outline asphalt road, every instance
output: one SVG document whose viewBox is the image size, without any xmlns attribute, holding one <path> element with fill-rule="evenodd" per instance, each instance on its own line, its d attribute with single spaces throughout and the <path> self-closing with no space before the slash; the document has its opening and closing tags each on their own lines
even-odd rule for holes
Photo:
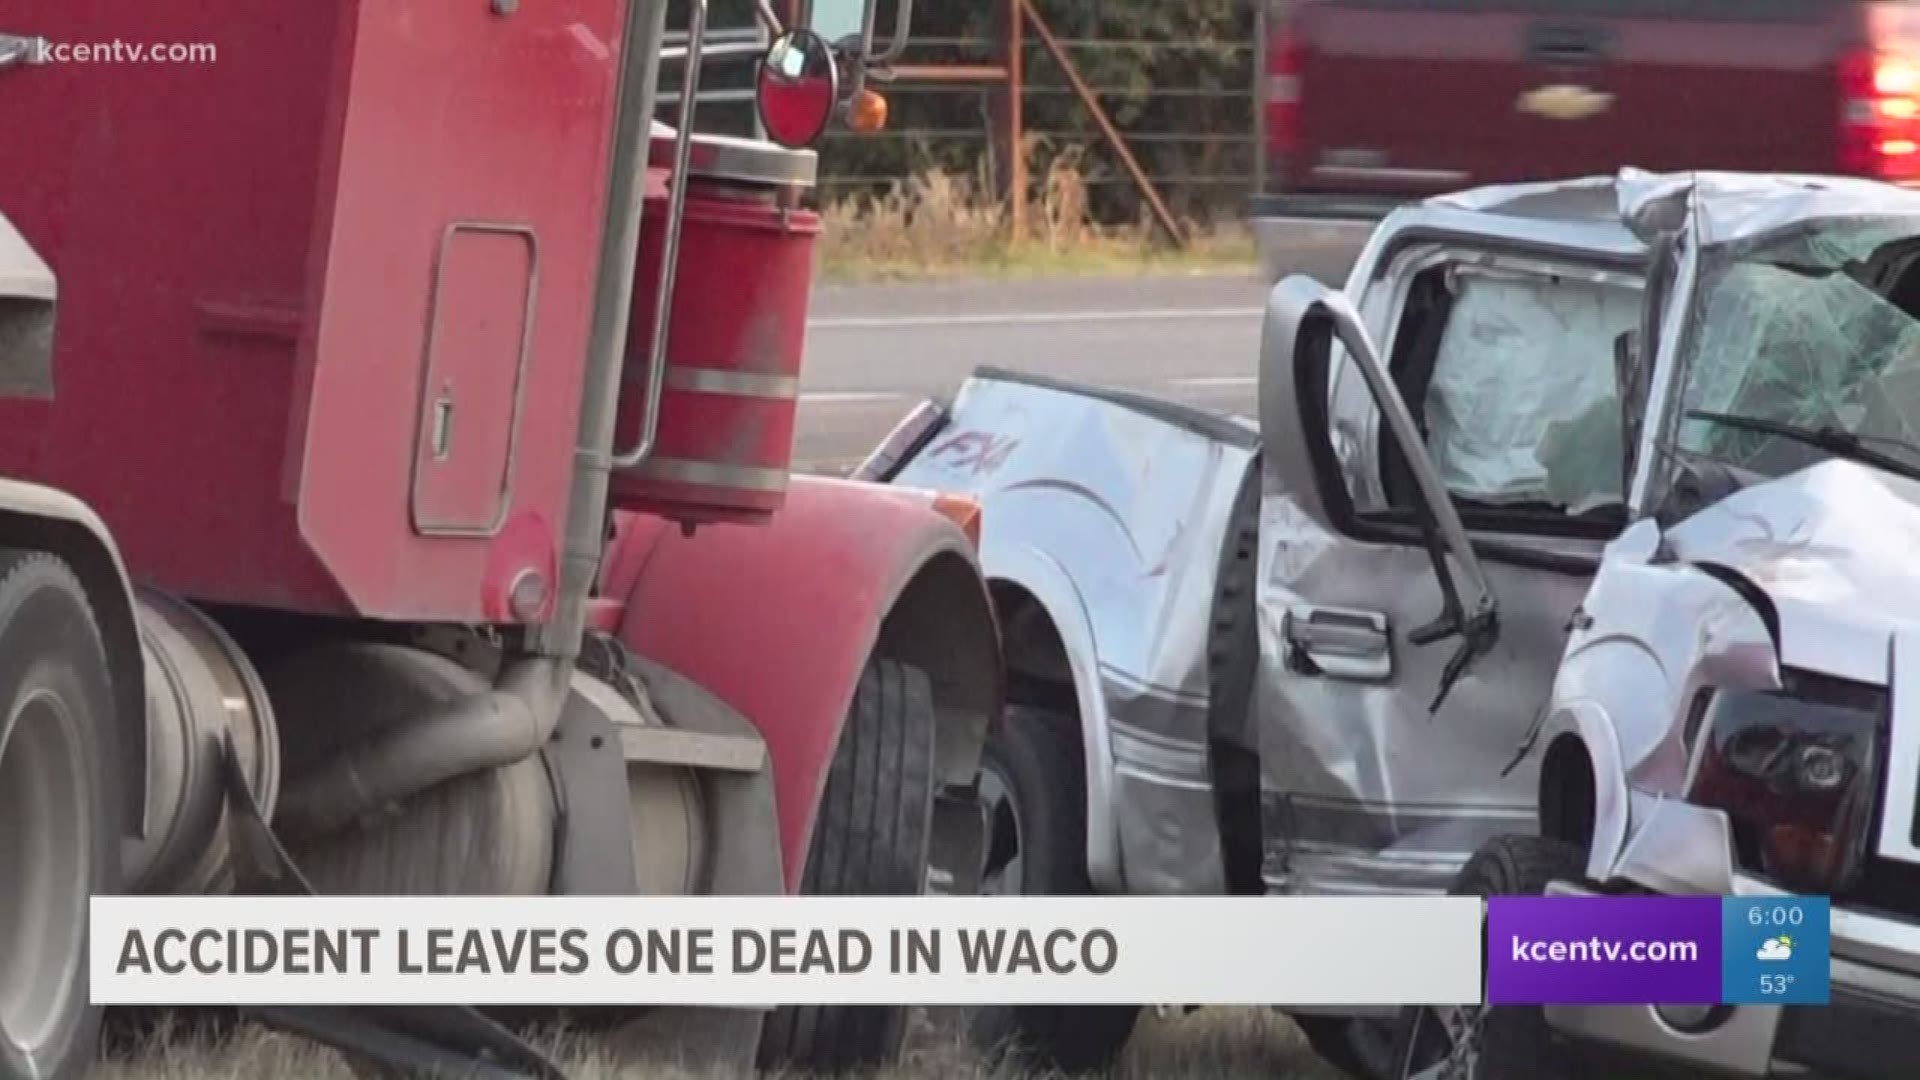
<svg viewBox="0 0 1920 1080">
<path fill-rule="evenodd" d="M 1254 406 L 1262 305 L 1269 285 L 1264 275 L 1179 276 L 865 285 L 816 289 L 808 334 L 795 461 L 802 470 L 840 473 L 859 461 L 907 411 L 926 397 L 948 398 L 975 367 L 990 365 L 1160 395 L 1202 407 L 1249 416 Z M 1352 250 L 1305 229 L 1299 242 L 1286 251 L 1284 268 L 1303 270 L 1335 285 L 1343 279 Z"/>
</svg>

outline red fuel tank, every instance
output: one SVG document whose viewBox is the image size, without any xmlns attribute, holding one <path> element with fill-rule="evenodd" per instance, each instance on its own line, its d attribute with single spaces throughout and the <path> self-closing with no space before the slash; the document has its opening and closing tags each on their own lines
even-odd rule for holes
<svg viewBox="0 0 1920 1080">
<path fill-rule="evenodd" d="M 791 469 L 800 374 L 818 216 L 797 206 L 800 194 L 813 184 L 817 155 L 762 142 L 696 133 L 693 139 L 656 434 L 652 452 L 634 468 L 614 470 L 609 496 L 611 506 L 691 523 L 760 521 L 782 506 Z M 622 453 L 640 444 L 650 373 L 650 356 L 668 215 L 667 172 L 673 161 L 673 132 L 656 124 L 638 259 L 615 450 Z"/>
</svg>

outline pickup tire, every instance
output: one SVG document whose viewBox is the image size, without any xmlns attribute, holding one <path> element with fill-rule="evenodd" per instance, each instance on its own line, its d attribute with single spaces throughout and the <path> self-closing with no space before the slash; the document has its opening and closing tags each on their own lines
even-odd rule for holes
<svg viewBox="0 0 1920 1080">
<path fill-rule="evenodd" d="M 1597 1064 L 1592 1054 L 1577 1054 L 1549 1027 L 1539 1006 L 1481 1006 L 1450 1008 L 1410 1007 L 1402 1011 L 1393 1057 L 1397 1080 L 1436 1075 L 1451 1080 L 1536 1080 L 1543 1077 L 1590 1080 L 1627 1074 Z M 1579 847 L 1562 841 L 1533 836 L 1500 836 L 1486 843 L 1464 866 L 1449 893 L 1481 897 L 1542 895 L 1551 881 L 1581 881 L 1585 872 L 1585 854 Z M 1456 1060 L 1453 1070 L 1432 1071 L 1450 1056 Z"/>
<path fill-rule="evenodd" d="M 1086 869 L 1086 794 L 1081 734 L 1075 717 L 1012 704 L 984 749 L 980 794 L 988 815 L 982 893 L 1036 896 L 1081 896 L 1095 893 Z M 1104 1068 L 1116 1058 L 1129 1039 L 1140 1009 L 1136 1006 L 986 1006 L 973 1012 L 970 1034 L 977 1046 L 995 1062 L 1015 1063 L 1072 1073 Z"/>
<path fill-rule="evenodd" d="M 106 650 L 87 594 L 72 570 L 54 555 L 0 549 L 0 867 L 0 1017 L 0 1080 L 45 1080 L 83 1075 L 97 1052 L 101 1010 L 89 1004 L 87 897 L 120 891 L 120 790 L 111 780 L 118 727 Z"/>
<path fill-rule="evenodd" d="M 919 895 L 925 891 L 935 789 L 934 760 L 935 717 L 930 679 L 923 670 L 894 660 L 873 659 L 862 674 L 823 789 L 802 881 L 804 896 Z M 759 1051 L 761 1067 L 816 1074 L 834 1074 L 892 1064 L 902 1053 L 910 1008 L 903 1006 L 807 1005 L 782 1007 L 767 1017 Z"/>
</svg>

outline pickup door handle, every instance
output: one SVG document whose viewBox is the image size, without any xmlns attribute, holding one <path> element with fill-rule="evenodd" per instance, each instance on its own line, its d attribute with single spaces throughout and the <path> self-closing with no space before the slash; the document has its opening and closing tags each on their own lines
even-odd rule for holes
<svg viewBox="0 0 1920 1080">
<path fill-rule="evenodd" d="M 1287 646 L 1289 664 L 1298 672 L 1361 681 L 1384 681 L 1392 676 L 1391 640 L 1386 615 L 1376 612 L 1302 605 L 1288 609 L 1282 630 Z"/>
</svg>

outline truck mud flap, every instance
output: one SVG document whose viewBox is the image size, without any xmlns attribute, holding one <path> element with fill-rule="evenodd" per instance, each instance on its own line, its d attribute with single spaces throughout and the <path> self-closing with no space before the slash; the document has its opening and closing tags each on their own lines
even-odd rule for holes
<svg viewBox="0 0 1920 1080">
<path fill-rule="evenodd" d="M 464 1006 L 307 1006 L 299 1007 L 252 1007 L 241 1012 L 264 1024 L 317 1041 L 406 1076 L 445 1076 L 473 1080 L 567 1080 L 565 1073 L 529 1045 L 473 1008 Z"/>
<path fill-rule="evenodd" d="M 264 1025 L 314 1040 L 404 1076 L 456 1076 L 473 1080 L 568 1080 L 564 1072 L 532 1046 L 471 1006 L 252 1006 L 239 1008 L 239 1013 Z M 271 831 L 248 781 L 231 733 L 227 733 L 224 756 L 229 802 L 234 807 L 235 891 L 283 895 L 315 895 L 315 890 Z"/>
</svg>

